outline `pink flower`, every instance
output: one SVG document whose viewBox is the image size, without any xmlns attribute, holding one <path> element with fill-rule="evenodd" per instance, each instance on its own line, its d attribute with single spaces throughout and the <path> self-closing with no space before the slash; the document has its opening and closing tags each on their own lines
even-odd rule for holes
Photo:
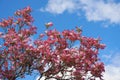
<svg viewBox="0 0 120 80">
<path fill-rule="evenodd" d="M 53 24 L 52 22 L 49 22 L 45 24 L 46 28 L 48 28 L 54 25 Z"/>
<path fill-rule="evenodd" d="M 28 11 L 28 13 L 32 11 L 33 10 L 29 7 L 31 6 L 27 6 L 25 9 L 27 13 Z"/>
<path fill-rule="evenodd" d="M 43 34 L 40 34 L 39 37 L 42 38 L 46 35 Z"/>
<path fill-rule="evenodd" d="M 15 15 L 20 16 L 21 15 L 21 11 L 19 10 L 15 12 Z"/>
</svg>

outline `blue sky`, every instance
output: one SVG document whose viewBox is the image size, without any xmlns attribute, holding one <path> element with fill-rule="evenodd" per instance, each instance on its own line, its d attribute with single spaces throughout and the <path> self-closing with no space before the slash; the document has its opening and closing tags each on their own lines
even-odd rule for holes
<svg viewBox="0 0 120 80">
<path fill-rule="evenodd" d="M 102 51 L 100 51 L 100 55 L 99 55 L 101 59 L 105 64 L 106 71 L 104 74 L 104 76 L 105 80 L 120 80 L 119 73 L 120 75 L 120 62 L 119 64 L 120 56 L 120 32 L 120 0 L 0 0 L 0 18 L 6 18 L 9 16 L 13 16 L 13 13 L 18 9 L 24 8 L 25 7 L 29 5 L 33 9 L 32 16 L 33 16 L 35 20 L 34 25 L 37 26 L 38 30 L 37 32 L 40 33 L 44 31 L 45 29 L 44 23 L 51 21 L 55 24 L 54 25 L 53 27 L 61 31 L 65 29 L 74 29 L 76 25 L 77 26 L 82 26 L 83 31 L 83 35 L 96 38 L 99 37 L 101 37 L 102 41 L 102 43 L 105 43 L 107 47 Z M 27 78 L 21 80 L 35 80 L 35 77 L 31 76 L 27 76 Z M 111 78 L 109 77 L 114 76 Z"/>
</svg>

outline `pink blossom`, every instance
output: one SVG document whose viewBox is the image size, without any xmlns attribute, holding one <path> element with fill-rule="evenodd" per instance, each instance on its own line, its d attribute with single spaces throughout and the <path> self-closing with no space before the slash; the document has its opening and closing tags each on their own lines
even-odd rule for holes
<svg viewBox="0 0 120 80">
<path fill-rule="evenodd" d="M 48 28 L 54 25 L 53 24 L 52 22 L 49 22 L 45 24 L 46 28 Z"/>
</svg>

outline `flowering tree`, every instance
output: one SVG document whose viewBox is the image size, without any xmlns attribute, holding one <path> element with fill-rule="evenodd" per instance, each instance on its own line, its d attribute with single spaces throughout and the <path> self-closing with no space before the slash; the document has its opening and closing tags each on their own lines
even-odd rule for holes
<svg viewBox="0 0 120 80">
<path fill-rule="evenodd" d="M 45 23 L 46 27 L 45 33 L 39 35 L 38 39 L 34 40 L 36 41 L 31 41 L 30 37 L 36 34 L 36 29 L 37 29 L 33 24 L 33 18 L 30 13 L 32 11 L 30 7 L 26 7 L 26 8 L 19 10 L 16 11 L 14 17 L 10 17 L 7 19 L 2 19 L 0 23 L 1 30 L 0 35 L 0 42 L 1 40 L 0 47 L 0 79 L 7 80 L 15 80 L 20 77 L 23 78 L 25 74 L 30 74 L 35 70 L 39 71 L 41 79 L 44 76 L 46 80 L 52 79 L 61 80 L 94 80 L 98 78 L 102 80 L 102 72 L 104 72 L 104 64 L 99 60 L 98 55 L 99 49 L 104 49 L 105 45 L 100 43 L 100 40 L 89 37 L 82 36 L 82 30 L 76 26 L 76 30 L 65 30 L 61 32 L 60 32 L 55 29 L 51 30 L 49 29 L 53 24 L 54 23 L 50 22 L 46 24 Z M 78 46 L 74 46 L 77 44 L 74 44 L 76 41 Z"/>
</svg>

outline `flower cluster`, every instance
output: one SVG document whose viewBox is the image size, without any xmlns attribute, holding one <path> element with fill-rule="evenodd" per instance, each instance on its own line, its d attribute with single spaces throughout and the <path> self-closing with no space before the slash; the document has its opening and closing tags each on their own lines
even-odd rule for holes
<svg viewBox="0 0 120 80">
<path fill-rule="evenodd" d="M 54 25 L 52 24 L 54 23 L 50 22 L 46 24 L 45 25 L 47 29 L 45 32 L 39 35 L 39 38 L 33 41 L 31 40 L 31 36 L 32 36 L 37 33 L 36 32 L 37 28 L 36 27 L 32 25 L 33 19 L 30 13 L 32 11 L 30 7 L 26 7 L 26 8 L 16 11 L 15 14 L 16 16 L 11 18 L 5 19 L 3 19 L 0 23 L 0 27 L 2 28 L 6 28 L 4 32 L 0 32 L 0 39 L 4 41 L 1 45 L 0 50 L 0 79 L 7 80 L 14 80 L 19 77 L 23 78 L 24 77 L 26 73 L 31 74 L 34 70 L 38 70 L 40 72 L 41 76 L 40 78 L 44 76 L 47 79 L 55 79 L 60 80 L 64 79 L 69 80 L 84 80 L 88 79 L 90 80 L 94 80 L 98 78 L 102 80 L 102 72 L 104 72 L 104 64 L 99 60 L 98 55 L 99 49 L 104 49 L 105 45 L 100 43 L 100 40 L 94 38 L 82 36 L 82 31 L 80 28 L 76 27 L 76 31 L 74 30 L 65 30 L 61 32 L 60 32 L 55 29 L 52 30 L 47 28 L 49 28 Z M 80 47 L 73 47 L 77 44 L 74 45 L 73 43 L 76 43 L 76 40 L 79 46 Z M 89 77 L 88 74 L 92 74 Z"/>
<path fill-rule="evenodd" d="M 15 14 L 16 16 L 20 16 L 19 17 L 17 20 L 16 24 L 20 24 L 18 25 L 21 26 L 21 27 L 25 25 L 23 24 L 30 25 L 31 25 L 31 22 L 33 22 L 33 18 L 30 14 L 31 10 L 32 11 L 30 7 L 29 6 L 21 10 L 16 11 Z"/>
<path fill-rule="evenodd" d="M 101 79 L 102 80 L 102 72 L 104 72 L 104 66 L 102 62 L 99 62 L 98 53 L 99 49 L 104 49 L 105 45 L 104 44 L 100 44 L 100 40 L 98 39 L 91 38 L 89 37 L 85 37 L 80 34 L 82 33 L 77 31 L 71 30 L 65 30 L 61 32 L 60 32 L 56 30 L 49 30 L 44 32 L 46 33 L 44 34 L 40 34 L 40 36 L 43 35 L 47 37 L 47 39 L 43 41 L 41 38 L 37 40 L 36 40 L 35 44 L 38 48 L 39 53 L 43 56 L 42 57 L 40 64 L 41 62 L 45 65 L 41 65 L 38 69 L 46 78 L 47 79 L 53 78 L 60 79 L 69 79 L 82 80 L 86 79 L 86 78 L 89 72 L 92 75 L 88 77 L 90 78 L 88 79 L 94 79 L 97 77 Z M 70 46 L 74 41 L 79 41 L 79 43 L 80 47 L 75 47 Z M 69 68 L 73 68 L 71 69 L 69 71 Z M 47 69 L 46 71 L 46 67 L 47 65 Z M 69 75 L 69 76 L 67 75 L 68 73 Z"/>
<path fill-rule="evenodd" d="M 81 32 L 78 33 L 73 30 L 69 31 L 71 30 L 64 30 L 62 33 L 65 39 L 68 39 L 72 41 L 79 40 L 80 38 L 80 36 Z"/>
<path fill-rule="evenodd" d="M 13 23 L 13 19 L 14 18 L 10 17 L 7 19 L 3 19 L 1 23 L 0 21 L 0 26 L 3 27 L 11 26 Z"/>
<path fill-rule="evenodd" d="M 32 70 L 33 69 L 29 67 L 33 67 L 33 59 L 35 59 L 36 55 L 34 54 L 36 49 L 30 44 L 31 40 L 30 37 L 37 32 L 36 31 L 37 28 L 31 24 L 33 21 L 33 19 L 31 15 L 30 16 L 31 8 L 29 6 L 25 8 L 21 10 L 16 11 L 15 13 L 16 17 L 10 17 L 7 19 L 3 19 L 0 23 L 0 27 L 4 29 L 2 30 L 5 30 L 5 32 L 0 32 L 0 37 L 1 41 L 3 41 L 3 43 L 1 43 L 1 45 L 0 52 L 1 50 L 0 57 L 0 79 L 3 79 L 14 80 L 18 77 L 24 77 L 24 76 L 26 72 L 30 74 Z M 27 28 L 23 28 L 26 26 L 25 25 L 30 27 Z"/>
</svg>

